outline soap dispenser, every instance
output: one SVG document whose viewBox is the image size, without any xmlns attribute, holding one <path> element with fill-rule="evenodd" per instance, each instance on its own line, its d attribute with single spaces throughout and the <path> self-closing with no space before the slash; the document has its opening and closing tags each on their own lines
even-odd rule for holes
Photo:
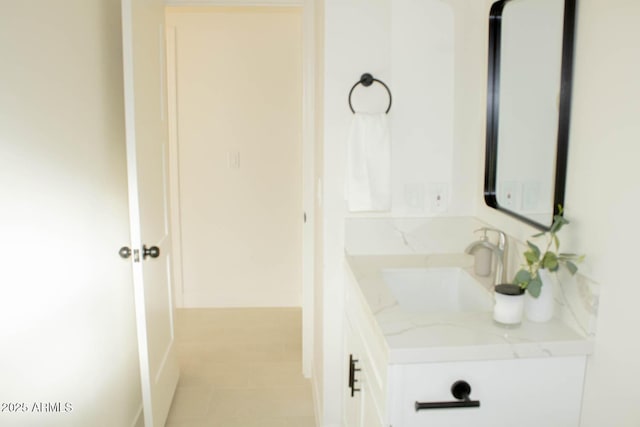
<svg viewBox="0 0 640 427">
<path fill-rule="evenodd" d="M 474 271 L 477 276 L 485 277 L 491 274 L 492 263 L 492 259 L 493 253 L 489 246 L 488 241 L 487 233 L 488 229 L 486 227 L 476 231 L 482 231 L 483 235 L 480 239 L 481 242 L 487 244 L 481 244 L 477 246 L 473 252 L 474 258 L 475 258 Z"/>
</svg>

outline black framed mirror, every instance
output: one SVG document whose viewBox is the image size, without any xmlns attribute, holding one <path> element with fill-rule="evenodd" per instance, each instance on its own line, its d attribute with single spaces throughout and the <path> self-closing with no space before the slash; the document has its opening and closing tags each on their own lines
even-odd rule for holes
<svg viewBox="0 0 640 427">
<path fill-rule="evenodd" d="M 486 204 L 542 230 L 549 228 L 558 209 L 564 202 L 570 117 L 576 0 L 500 0 L 492 4 L 489 20 L 487 120 L 484 195 Z"/>
</svg>

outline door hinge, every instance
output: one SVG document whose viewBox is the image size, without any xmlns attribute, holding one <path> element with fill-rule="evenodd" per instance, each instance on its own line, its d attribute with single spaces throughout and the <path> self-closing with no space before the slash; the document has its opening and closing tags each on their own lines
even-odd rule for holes
<svg viewBox="0 0 640 427">
<path fill-rule="evenodd" d="M 140 250 L 138 249 L 134 249 L 133 252 L 133 261 L 137 263 L 140 262 Z"/>
</svg>

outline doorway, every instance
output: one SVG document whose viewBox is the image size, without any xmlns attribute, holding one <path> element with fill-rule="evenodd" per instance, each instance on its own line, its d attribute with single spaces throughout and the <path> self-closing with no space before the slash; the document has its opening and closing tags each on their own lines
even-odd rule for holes
<svg viewBox="0 0 640 427">
<path fill-rule="evenodd" d="M 291 7 L 168 7 L 167 12 L 169 98 L 171 129 L 174 145 L 172 164 L 174 168 L 174 236 L 177 279 L 176 300 L 181 307 L 293 307 L 302 305 L 302 244 L 303 222 L 302 191 L 302 49 L 301 8 Z"/>
</svg>

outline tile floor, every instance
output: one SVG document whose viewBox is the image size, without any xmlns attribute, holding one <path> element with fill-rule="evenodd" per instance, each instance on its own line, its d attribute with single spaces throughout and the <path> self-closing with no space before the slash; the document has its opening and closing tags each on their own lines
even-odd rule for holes
<svg viewBox="0 0 640 427">
<path fill-rule="evenodd" d="M 166 427 L 315 427 L 310 382 L 301 375 L 301 310 L 292 308 L 261 308 L 257 309 L 179 309 L 176 314 L 176 337 L 181 376 L 167 422 Z"/>
</svg>

